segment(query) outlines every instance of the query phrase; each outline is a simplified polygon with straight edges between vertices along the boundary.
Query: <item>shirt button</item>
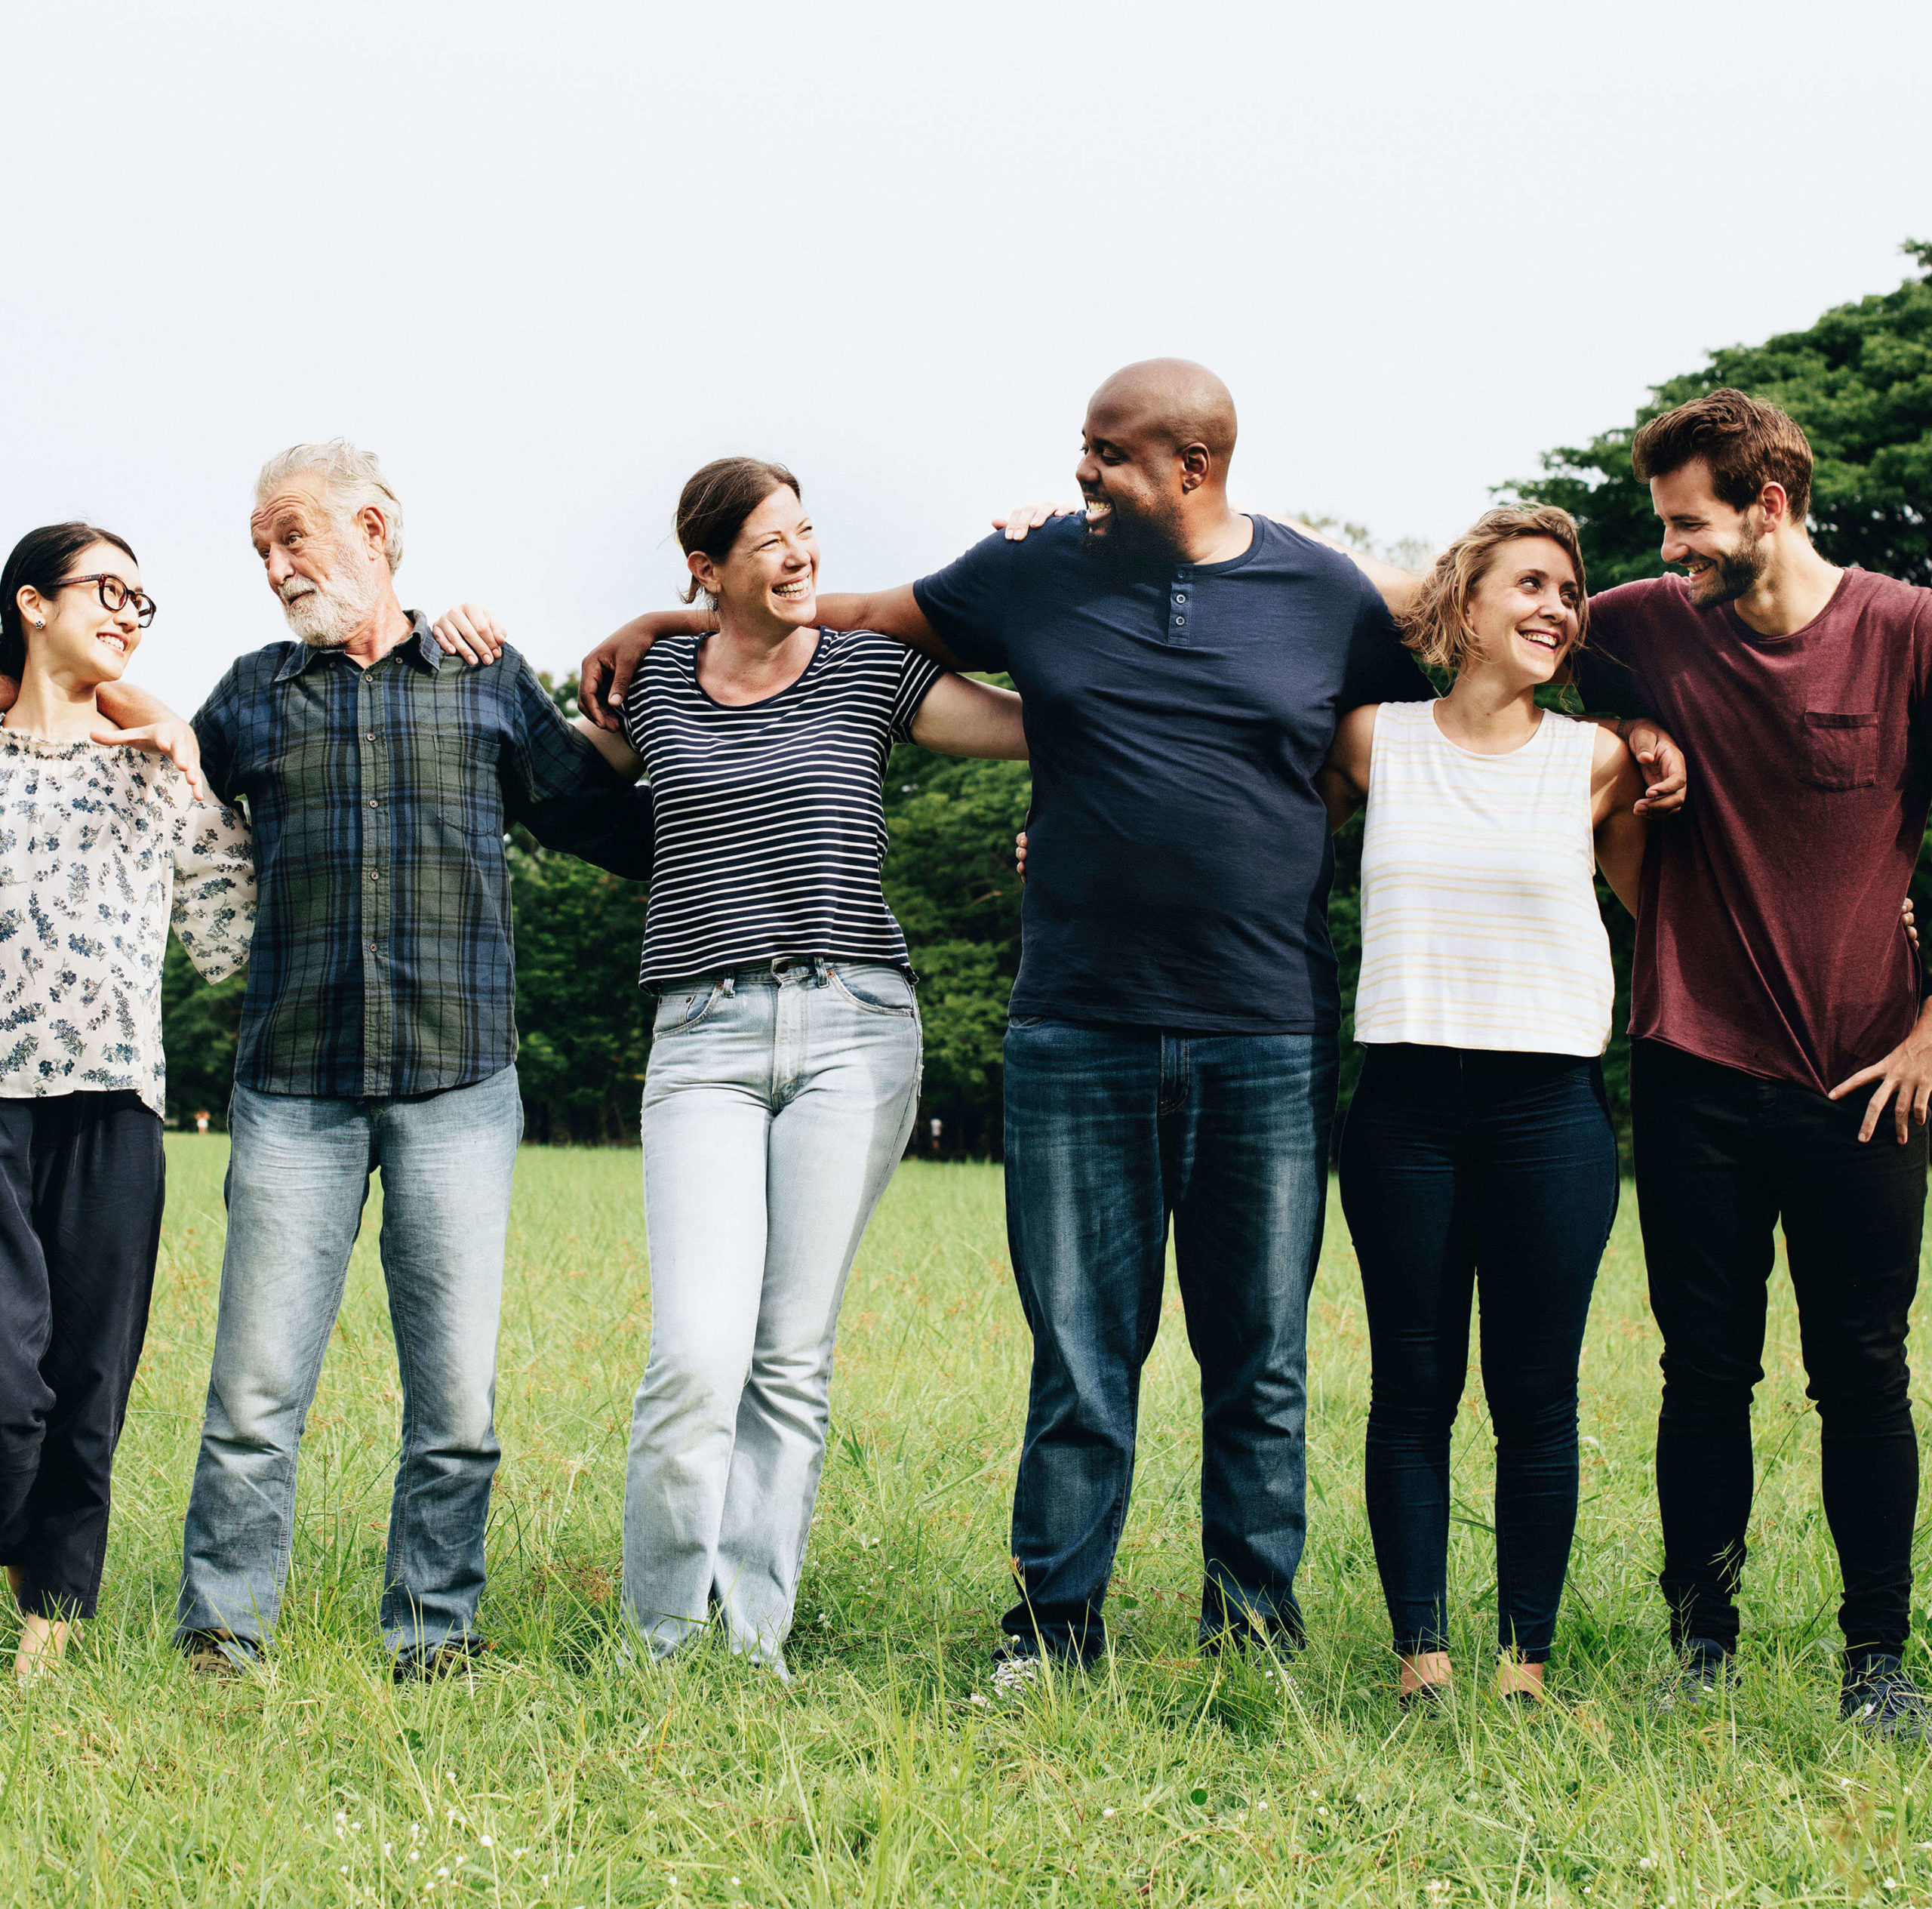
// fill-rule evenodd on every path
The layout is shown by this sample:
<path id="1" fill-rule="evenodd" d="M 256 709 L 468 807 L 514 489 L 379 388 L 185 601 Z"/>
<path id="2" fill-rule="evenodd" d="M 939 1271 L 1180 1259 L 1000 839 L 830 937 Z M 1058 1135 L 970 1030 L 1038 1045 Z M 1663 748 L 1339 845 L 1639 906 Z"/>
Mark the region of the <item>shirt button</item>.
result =
<path id="1" fill-rule="evenodd" d="M 379 873 L 377 870 L 372 869 L 368 871 L 368 879 L 373 882 L 379 879 Z"/>
<path id="2" fill-rule="evenodd" d="M 374 953 L 378 951 L 377 944 L 371 942 L 368 945 L 369 952 Z"/>
<path id="3" fill-rule="evenodd" d="M 375 732 L 366 732 L 365 740 L 372 743 L 377 739 Z"/>
<path id="4" fill-rule="evenodd" d="M 1186 600 L 1185 595 L 1177 592 L 1173 597 L 1174 602 L 1177 605 L 1184 605 Z"/>
<path id="5" fill-rule="evenodd" d="M 368 805 L 371 808 L 375 810 L 379 805 L 377 800 L 374 799 L 371 799 Z"/>
<path id="6" fill-rule="evenodd" d="M 1184 617 L 1177 616 L 1174 620 L 1174 627 L 1178 628 L 1185 627 L 1186 620 Z"/>

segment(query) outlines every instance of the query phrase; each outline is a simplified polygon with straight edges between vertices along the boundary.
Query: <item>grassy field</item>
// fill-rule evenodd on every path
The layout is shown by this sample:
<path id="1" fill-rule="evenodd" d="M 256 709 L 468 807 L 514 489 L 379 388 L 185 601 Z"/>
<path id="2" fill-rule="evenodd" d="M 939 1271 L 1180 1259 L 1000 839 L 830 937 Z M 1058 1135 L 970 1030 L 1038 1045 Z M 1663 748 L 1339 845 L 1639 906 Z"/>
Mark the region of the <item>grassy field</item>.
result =
<path id="1" fill-rule="evenodd" d="M 1761 1479 L 1748 1590 L 1749 1677 L 1732 1715 L 1658 1722 L 1638 1701 L 1662 1650 L 1650 1467 L 1656 1354 L 1628 1200 L 1600 1287 L 1584 1366 L 1584 1507 L 1546 1715 L 1521 1720 L 1484 1694 L 1494 1633 L 1487 1422 L 1474 1384 L 1458 1435 L 1458 1713 L 1398 1723 L 1360 1487 L 1367 1345 L 1346 1232 L 1333 1223 L 1312 1327 L 1311 1536 L 1303 1586 L 1312 1645 L 1286 1673 L 1192 1653 L 1198 1584 L 1195 1379 L 1174 1298 L 1146 1387 L 1140 1477 L 1115 1581 L 1116 1654 L 1100 1671 L 1009 1703 L 992 1699 L 986 1660 L 1001 1606 L 1008 1492 L 1022 1421 L 1027 1341 L 1005 1260 L 996 1168 L 917 1164 L 902 1170 L 863 1250 L 847 1301 L 826 1480 L 783 1688 L 709 1648 L 663 1670 L 626 1661 L 615 1602 L 623 1450 L 649 1313 L 635 1154 L 527 1149 L 520 1163 L 503 1320 L 488 1628 L 496 1649 L 472 1683 L 395 1690 L 380 1653 L 374 1617 L 399 1399 L 371 1224 L 366 1225 L 306 1443 L 294 1567 L 272 1677 L 241 1685 L 192 1679 L 168 1647 L 181 1520 L 198 1425 L 220 1264 L 222 1141 L 171 1140 L 171 1194 L 154 1324 L 121 1456 L 103 1611 L 64 1671 L 14 1706 L 0 1805 L 0 1901 L 27 1904 L 1645 1904 L 1932 1901 L 1932 1757 L 1866 1744 L 1835 1721 L 1834 1577 L 1788 1295 L 1780 1293 L 1757 1424 Z"/>

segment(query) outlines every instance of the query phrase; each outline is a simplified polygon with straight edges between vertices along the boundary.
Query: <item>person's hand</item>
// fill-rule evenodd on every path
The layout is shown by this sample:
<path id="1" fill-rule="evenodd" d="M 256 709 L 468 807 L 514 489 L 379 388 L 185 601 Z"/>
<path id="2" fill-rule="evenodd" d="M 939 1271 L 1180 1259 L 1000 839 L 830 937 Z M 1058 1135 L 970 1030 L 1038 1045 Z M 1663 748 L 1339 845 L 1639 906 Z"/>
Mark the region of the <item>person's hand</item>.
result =
<path id="1" fill-rule="evenodd" d="M 508 636 L 488 608 L 478 604 L 465 603 L 448 610 L 432 626 L 432 633 L 445 653 L 457 655 L 472 666 L 494 662 L 501 654 Z"/>
<path id="2" fill-rule="evenodd" d="M 202 772 L 198 742 L 191 723 L 171 715 L 149 725 L 122 729 L 103 717 L 91 729 L 91 739 L 98 744 L 131 747 L 172 760 L 183 774 L 195 799 L 208 801 L 208 790 Z"/>
<path id="3" fill-rule="evenodd" d="M 1925 1125 L 1932 1092 L 1932 1016 L 1924 1011 L 1908 1039 L 1879 1062 L 1859 1071 L 1831 1091 L 1829 1098 L 1836 1101 L 1876 1079 L 1879 1085 L 1867 1107 L 1858 1137 L 1861 1144 L 1871 1139 L 1890 1101 L 1899 1144 L 1906 1144 L 1912 1125 Z"/>
<path id="4" fill-rule="evenodd" d="M 1084 506 L 1069 503 L 1035 502 L 1018 505 L 1004 516 L 995 516 L 991 521 L 994 528 L 1004 530 L 1007 540 L 1023 541 L 1030 530 L 1041 527 L 1054 518 L 1078 513 Z"/>
<path id="5" fill-rule="evenodd" d="M 1903 904 L 1901 913 L 1902 925 L 1912 947 L 1916 951 L 1920 945 L 1915 927 L 1915 907 L 1909 894 Z"/>
<path id="6" fill-rule="evenodd" d="M 1026 868 L 1027 848 L 1027 834 L 1023 830 L 1016 836 L 1016 865 L 1020 879 L 1023 885 L 1026 879 Z"/>
<path id="7" fill-rule="evenodd" d="M 1644 718 L 1631 722 L 1623 731 L 1625 739 L 1645 780 L 1646 792 L 1633 806 L 1632 813 L 1652 819 L 1678 811 L 1684 803 L 1687 777 L 1684 757 L 1673 739 L 1654 722 Z"/>

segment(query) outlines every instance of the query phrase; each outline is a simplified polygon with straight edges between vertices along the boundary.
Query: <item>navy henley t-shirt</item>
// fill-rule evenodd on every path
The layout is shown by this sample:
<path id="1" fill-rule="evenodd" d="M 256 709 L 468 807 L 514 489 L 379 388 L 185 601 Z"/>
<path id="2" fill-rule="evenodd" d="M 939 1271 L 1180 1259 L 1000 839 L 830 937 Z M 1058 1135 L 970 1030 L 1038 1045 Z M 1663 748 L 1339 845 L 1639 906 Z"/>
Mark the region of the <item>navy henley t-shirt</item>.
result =
<path id="1" fill-rule="evenodd" d="M 1055 520 L 1015 543 L 996 533 L 913 587 L 927 620 L 968 669 L 1008 672 L 1023 697 L 1033 781 L 1020 968 L 1009 1006 L 1012 1015 L 1204 1033 L 1310 1033 L 1337 1027 L 1340 989 L 1325 916 L 1334 858 L 1317 779 L 1343 713 L 1363 703 L 1424 699 L 1434 694 L 1367 578 L 1341 553 L 1260 517 L 1247 552 L 1217 565 L 1132 562 L 1112 556 L 1076 516 Z"/>

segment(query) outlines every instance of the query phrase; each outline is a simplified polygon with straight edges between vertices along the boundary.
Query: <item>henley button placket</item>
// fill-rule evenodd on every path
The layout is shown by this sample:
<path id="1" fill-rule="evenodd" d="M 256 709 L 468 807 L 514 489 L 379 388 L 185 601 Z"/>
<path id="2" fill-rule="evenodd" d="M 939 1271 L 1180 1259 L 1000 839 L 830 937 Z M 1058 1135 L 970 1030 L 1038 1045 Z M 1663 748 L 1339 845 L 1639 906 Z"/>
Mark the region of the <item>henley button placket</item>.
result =
<path id="1" fill-rule="evenodd" d="M 1176 571 L 1172 584 L 1169 632 L 1171 642 L 1184 645 L 1189 641 L 1186 633 L 1189 601 L 1188 588 L 1192 571 L 1184 568 Z"/>

